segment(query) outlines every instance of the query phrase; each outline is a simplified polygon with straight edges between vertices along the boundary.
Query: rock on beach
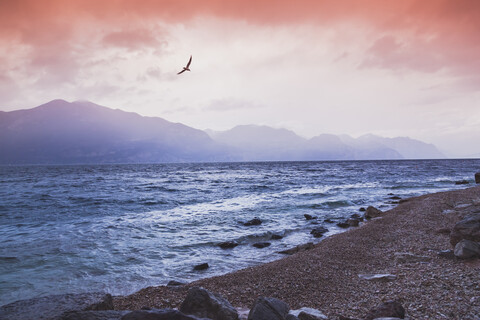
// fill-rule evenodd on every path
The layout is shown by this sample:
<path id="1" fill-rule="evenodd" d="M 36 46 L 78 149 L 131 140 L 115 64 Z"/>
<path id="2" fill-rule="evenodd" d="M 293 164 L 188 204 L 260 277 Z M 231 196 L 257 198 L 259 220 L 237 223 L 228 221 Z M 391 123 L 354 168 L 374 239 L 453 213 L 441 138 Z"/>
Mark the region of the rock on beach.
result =
<path id="1" fill-rule="evenodd" d="M 467 259 L 476 258 L 480 257 L 480 244 L 476 242 L 469 240 L 463 239 L 457 243 L 455 247 L 454 252 L 455 256 L 460 259 Z"/>
<path id="2" fill-rule="evenodd" d="M 238 320 L 238 312 L 227 300 L 218 294 L 213 293 L 203 288 L 198 287 L 194 287 L 189 290 L 185 299 L 179 309 L 182 313 L 199 317 L 208 318 L 214 320 Z"/>
<path id="3" fill-rule="evenodd" d="M 382 211 L 372 206 L 369 206 L 366 210 L 364 216 L 366 219 L 370 219 L 378 217 L 383 213 Z"/>
<path id="4" fill-rule="evenodd" d="M 322 237 L 327 231 L 328 233 L 328 229 L 324 227 L 316 227 L 309 233 L 312 234 L 315 238 L 319 238 Z"/>
<path id="5" fill-rule="evenodd" d="M 261 297 L 256 300 L 248 316 L 248 320 L 284 320 L 288 314 L 290 309 L 288 305 L 284 302 L 278 299 L 269 297 Z"/>
<path id="6" fill-rule="evenodd" d="M 465 239 L 477 242 L 480 242 L 480 212 L 476 212 L 468 215 L 463 219 L 457 223 L 455 225 L 452 230 L 450 234 L 450 242 L 452 246 L 455 246 L 460 240 Z"/>

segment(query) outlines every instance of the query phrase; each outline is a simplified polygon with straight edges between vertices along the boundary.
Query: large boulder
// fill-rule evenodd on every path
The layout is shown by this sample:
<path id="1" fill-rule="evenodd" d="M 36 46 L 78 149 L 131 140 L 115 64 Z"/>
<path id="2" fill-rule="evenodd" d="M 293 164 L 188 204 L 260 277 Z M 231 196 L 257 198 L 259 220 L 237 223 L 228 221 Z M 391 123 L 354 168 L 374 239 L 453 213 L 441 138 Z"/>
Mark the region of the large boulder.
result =
<path id="1" fill-rule="evenodd" d="M 468 259 L 480 257 L 480 244 L 476 242 L 469 240 L 463 239 L 457 243 L 455 247 L 454 252 L 455 256 L 460 259 Z"/>
<path id="2" fill-rule="evenodd" d="M 368 206 L 366 210 L 364 216 L 366 219 L 370 219 L 378 217 L 383 213 L 382 211 L 372 206 Z"/>
<path id="3" fill-rule="evenodd" d="M 375 308 L 371 309 L 367 315 L 362 319 L 367 320 L 371 320 L 379 318 L 383 318 L 387 317 L 405 319 L 405 310 L 401 304 L 397 301 L 387 301 L 381 303 Z"/>
<path id="4" fill-rule="evenodd" d="M 248 320 L 286 320 L 290 308 L 286 303 L 278 299 L 269 297 L 261 297 L 256 300 L 253 307 L 252 307 L 248 316 Z"/>
<path id="5" fill-rule="evenodd" d="M 476 212 L 468 215 L 454 226 L 450 234 L 450 242 L 454 247 L 460 240 L 465 239 L 477 242 L 480 242 L 480 212 Z"/>
<path id="6" fill-rule="evenodd" d="M 183 313 L 200 317 L 209 318 L 213 320 L 238 320 L 238 312 L 226 299 L 219 295 L 211 292 L 203 288 L 197 287 L 192 287 L 189 291 L 185 299 L 179 309 Z"/>
<path id="7" fill-rule="evenodd" d="M 95 310 L 113 310 L 113 304 L 112 295 L 103 293 L 97 292 L 95 293 L 71 294 L 54 295 L 18 301 L 0 307 L 0 319 L 16 320 L 43 319 L 61 319 L 62 315 L 68 312 L 76 311 Z"/>
<path id="8" fill-rule="evenodd" d="M 198 318 L 194 316 L 185 314 L 177 310 L 171 309 L 153 309 L 149 310 L 137 310 L 129 313 L 123 316 L 120 320 L 210 320 L 207 318 Z"/>
<path id="9" fill-rule="evenodd" d="M 475 174 L 475 182 L 478 184 L 480 184 L 480 172 L 476 173 Z"/>

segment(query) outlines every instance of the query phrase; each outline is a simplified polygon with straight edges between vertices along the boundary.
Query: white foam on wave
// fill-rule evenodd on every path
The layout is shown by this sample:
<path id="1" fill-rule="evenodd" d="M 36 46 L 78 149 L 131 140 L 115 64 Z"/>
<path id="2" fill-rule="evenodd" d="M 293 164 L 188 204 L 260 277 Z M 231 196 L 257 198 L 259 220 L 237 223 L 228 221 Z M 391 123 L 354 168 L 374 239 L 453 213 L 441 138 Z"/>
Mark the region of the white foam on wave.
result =
<path id="1" fill-rule="evenodd" d="M 286 190 L 282 192 L 281 192 L 277 195 L 302 195 L 317 194 L 321 194 L 326 193 L 332 189 L 333 189 L 333 186 L 324 186 L 320 187 L 312 187 L 298 188 Z"/>
<path id="2" fill-rule="evenodd" d="M 248 195 L 200 203 L 179 206 L 168 210 L 157 210 L 148 212 L 143 214 L 142 221 L 146 223 L 153 221 L 157 223 L 170 223 L 181 220 L 197 219 L 208 214 L 223 213 L 221 214 L 238 212 L 247 209 L 252 209 L 258 206 L 258 204 L 268 199 L 263 195 L 250 194 Z M 124 218 L 137 222 L 140 214 L 136 213 Z"/>

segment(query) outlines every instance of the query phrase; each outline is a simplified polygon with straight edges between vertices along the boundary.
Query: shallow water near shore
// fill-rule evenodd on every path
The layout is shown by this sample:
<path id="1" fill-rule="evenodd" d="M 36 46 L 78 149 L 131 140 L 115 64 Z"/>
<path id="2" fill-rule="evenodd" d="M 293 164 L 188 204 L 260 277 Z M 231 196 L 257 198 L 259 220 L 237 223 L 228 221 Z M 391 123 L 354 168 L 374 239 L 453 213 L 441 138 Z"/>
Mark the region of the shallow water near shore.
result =
<path id="1" fill-rule="evenodd" d="M 41 295 L 73 292 L 106 291 L 116 295 L 128 294 L 150 285 L 164 285 L 170 280 L 186 282 L 232 271 L 281 258 L 277 252 L 309 241 L 318 242 L 309 233 L 317 225 L 329 228 L 327 236 L 341 231 L 336 225 L 322 221 L 328 218 L 338 223 L 369 204 L 385 210 L 394 206 L 393 196 L 404 198 L 434 192 L 465 188 L 474 184 L 473 175 L 480 170 L 480 160 L 413 160 L 407 161 L 271 162 L 257 163 L 159 164 L 0 167 L 0 305 Z M 217 246 L 222 241 L 236 241 L 241 245 L 225 251 Z M 256 216 L 264 222 L 260 225 L 247 227 L 242 224 Z M 208 262 L 211 267 L 204 271 L 193 271 L 193 265 Z M 270 241 L 272 246 L 261 249 L 253 247 L 253 242 Z M 319 216 L 318 220 L 306 221 L 304 214 Z M 468 185 L 455 185 L 458 180 L 468 180 Z M 284 236 L 279 240 L 269 240 L 273 234 Z"/>

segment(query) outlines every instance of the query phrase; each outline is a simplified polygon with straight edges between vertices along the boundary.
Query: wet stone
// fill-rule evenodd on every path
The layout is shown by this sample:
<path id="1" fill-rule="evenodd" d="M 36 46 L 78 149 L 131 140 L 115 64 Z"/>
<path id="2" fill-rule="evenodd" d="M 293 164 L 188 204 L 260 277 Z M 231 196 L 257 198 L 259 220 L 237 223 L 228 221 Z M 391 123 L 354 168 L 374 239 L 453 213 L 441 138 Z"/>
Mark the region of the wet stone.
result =
<path id="1" fill-rule="evenodd" d="M 207 263 L 204 263 L 194 266 L 194 270 L 198 271 L 205 270 L 209 268 L 209 264 Z"/>
<path id="2" fill-rule="evenodd" d="M 260 248 L 260 249 L 265 248 L 271 245 L 271 243 L 267 242 L 256 242 L 258 243 L 254 243 L 253 246 L 253 247 Z"/>

